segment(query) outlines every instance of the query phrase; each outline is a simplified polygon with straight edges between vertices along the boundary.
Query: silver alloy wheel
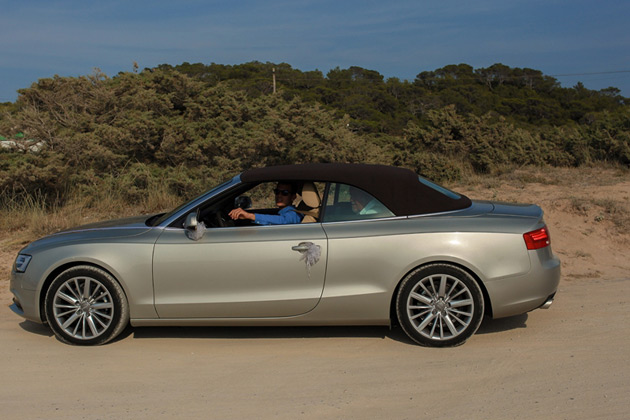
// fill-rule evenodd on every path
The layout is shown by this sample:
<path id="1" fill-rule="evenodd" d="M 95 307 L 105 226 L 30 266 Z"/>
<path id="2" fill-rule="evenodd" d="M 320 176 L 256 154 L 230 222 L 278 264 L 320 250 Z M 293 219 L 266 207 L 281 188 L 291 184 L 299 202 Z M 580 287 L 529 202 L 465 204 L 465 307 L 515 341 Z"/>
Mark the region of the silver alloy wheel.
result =
<path id="1" fill-rule="evenodd" d="M 53 312 L 56 323 L 70 336 L 79 340 L 89 340 L 100 336 L 110 327 L 114 318 L 114 303 L 110 293 L 103 283 L 91 277 L 81 276 L 68 279 L 58 288 L 53 298 Z"/>
<path id="2" fill-rule="evenodd" d="M 444 274 L 436 274 L 425 277 L 416 283 L 409 294 L 406 305 L 407 315 L 412 325 L 421 335 L 430 339 L 439 341 L 453 339 L 466 330 L 472 323 L 475 310 L 475 303 L 470 289 L 460 280 L 452 275 Z"/>

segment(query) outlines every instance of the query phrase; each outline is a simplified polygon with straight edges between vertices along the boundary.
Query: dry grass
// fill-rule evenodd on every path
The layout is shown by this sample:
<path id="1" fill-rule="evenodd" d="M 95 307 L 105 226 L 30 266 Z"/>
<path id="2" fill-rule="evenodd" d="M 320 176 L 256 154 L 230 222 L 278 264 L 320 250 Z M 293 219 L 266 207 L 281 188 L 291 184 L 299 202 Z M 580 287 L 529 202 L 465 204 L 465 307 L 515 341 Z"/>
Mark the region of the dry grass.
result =
<path id="1" fill-rule="evenodd" d="M 627 200 L 609 198 L 607 199 L 592 199 L 592 203 L 601 209 L 600 213 L 596 217 L 596 221 L 610 220 L 621 232 L 626 232 L 630 231 L 630 205 Z"/>
<path id="2" fill-rule="evenodd" d="M 537 167 L 527 166 L 518 168 L 508 167 L 502 169 L 491 175 L 468 173 L 459 181 L 452 185 L 487 187 L 492 188 L 505 184 L 509 184 L 515 187 L 522 187 L 526 185 L 533 184 L 567 186 L 571 185 L 575 186 L 584 185 L 602 186 L 613 185 L 619 182 L 630 179 L 630 168 L 618 165 L 603 164 L 576 168 L 570 167 L 563 168 L 555 167 Z"/>
<path id="3" fill-rule="evenodd" d="M 4 247 L 15 248 L 41 237 L 57 231 L 92 222 L 129 216 L 133 215 L 157 213 L 170 210 L 181 203 L 178 197 L 169 193 L 165 188 L 157 188 L 135 203 L 130 203 L 123 200 L 114 191 L 108 190 L 101 191 L 98 195 L 90 197 L 81 197 L 75 196 L 62 206 L 47 203 L 44 197 L 38 195 L 18 197 L 18 199 L 5 199 L 0 209 L 0 235 Z"/>
<path id="4" fill-rule="evenodd" d="M 630 232 L 630 197 L 623 195 L 618 196 L 602 198 L 577 197 L 573 196 L 569 198 L 570 204 L 568 211 L 581 216 L 592 218 L 593 221 L 598 223 L 606 221 L 610 221 L 616 228 L 618 233 L 625 233 Z"/>
<path id="5" fill-rule="evenodd" d="M 627 235 L 630 230 L 630 194 L 624 188 L 616 189 L 617 185 L 627 184 L 630 179 L 630 172 L 628 168 L 613 166 L 594 166 L 578 168 L 524 167 L 490 176 L 471 175 L 461 181 L 450 186 L 453 190 L 463 192 L 472 198 L 513 202 L 531 202 L 539 204 L 546 210 L 552 210 L 579 216 L 593 225 L 604 226 L 612 234 Z"/>

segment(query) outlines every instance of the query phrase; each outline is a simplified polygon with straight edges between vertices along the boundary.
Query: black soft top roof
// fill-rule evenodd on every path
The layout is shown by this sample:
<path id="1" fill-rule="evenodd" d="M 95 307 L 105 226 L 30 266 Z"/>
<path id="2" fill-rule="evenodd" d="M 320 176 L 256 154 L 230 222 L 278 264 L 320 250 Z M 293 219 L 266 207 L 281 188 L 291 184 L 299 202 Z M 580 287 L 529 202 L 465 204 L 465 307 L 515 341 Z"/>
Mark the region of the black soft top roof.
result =
<path id="1" fill-rule="evenodd" d="M 358 187 L 368 192 L 384 204 L 397 216 L 434 213 L 462 209 L 471 206 L 471 200 L 467 197 L 460 194 L 445 194 L 419 181 L 418 175 L 408 169 L 382 165 L 330 163 L 312 163 L 306 164 L 277 166 L 251 169 L 241 173 L 241 181 L 248 183 L 275 181 L 281 180 L 290 181 L 305 181 L 338 182 Z"/>

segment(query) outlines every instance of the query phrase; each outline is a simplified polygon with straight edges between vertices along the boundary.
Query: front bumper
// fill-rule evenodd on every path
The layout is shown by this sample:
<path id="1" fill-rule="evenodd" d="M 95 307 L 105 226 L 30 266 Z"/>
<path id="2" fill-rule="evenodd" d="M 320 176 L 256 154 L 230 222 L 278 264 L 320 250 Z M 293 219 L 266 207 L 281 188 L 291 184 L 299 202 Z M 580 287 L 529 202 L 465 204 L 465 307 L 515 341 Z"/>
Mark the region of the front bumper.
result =
<path id="1" fill-rule="evenodd" d="M 9 307 L 14 313 L 22 317 L 24 317 L 24 312 L 22 307 L 18 300 L 14 296 L 13 303 Z"/>
<path id="2" fill-rule="evenodd" d="M 35 290 L 30 290 L 22 288 L 24 273 L 18 273 L 13 270 L 11 277 L 10 290 L 14 297 L 13 302 L 9 307 L 16 314 L 28 320 L 33 321 L 38 323 L 42 323 L 40 312 L 39 301 L 38 296 Z"/>

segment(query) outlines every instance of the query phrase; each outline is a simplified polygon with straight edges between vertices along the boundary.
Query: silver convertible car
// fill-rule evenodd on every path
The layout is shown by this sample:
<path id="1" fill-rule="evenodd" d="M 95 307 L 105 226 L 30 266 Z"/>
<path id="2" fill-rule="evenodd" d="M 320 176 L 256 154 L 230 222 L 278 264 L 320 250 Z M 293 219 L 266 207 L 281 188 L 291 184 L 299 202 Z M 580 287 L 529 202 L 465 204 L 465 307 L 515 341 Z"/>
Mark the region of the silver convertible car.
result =
<path id="1" fill-rule="evenodd" d="M 345 164 L 304 164 L 251 169 L 168 213 L 92 224 L 59 232 L 31 243 L 19 252 L 13 267 L 10 287 L 14 297 L 11 310 L 29 320 L 47 324 L 59 339 L 67 343 L 87 345 L 102 344 L 114 339 L 127 326 L 269 326 L 310 325 L 400 325 L 411 340 L 426 346 L 455 346 L 473 336 L 485 315 L 496 319 L 550 306 L 560 281 L 560 262 L 551 251 L 549 234 L 540 207 L 473 200 L 437 185 L 406 169 L 377 165 Z M 296 199 L 279 210 L 280 200 Z"/>

